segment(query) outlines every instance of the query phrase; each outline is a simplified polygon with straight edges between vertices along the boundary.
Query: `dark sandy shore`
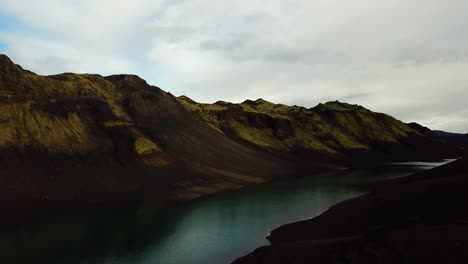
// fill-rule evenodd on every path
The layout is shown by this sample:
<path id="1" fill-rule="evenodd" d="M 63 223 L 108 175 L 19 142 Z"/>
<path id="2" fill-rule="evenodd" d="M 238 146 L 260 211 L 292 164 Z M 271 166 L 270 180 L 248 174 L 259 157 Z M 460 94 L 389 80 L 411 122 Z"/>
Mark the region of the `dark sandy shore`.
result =
<path id="1" fill-rule="evenodd" d="M 338 204 L 316 218 L 286 225 L 272 231 L 268 239 L 272 245 L 259 248 L 250 254 L 235 261 L 234 264 L 295 263 L 463 263 L 468 263 L 468 158 L 465 157 L 446 165 L 399 179 L 382 182 L 373 187 L 373 192 Z"/>

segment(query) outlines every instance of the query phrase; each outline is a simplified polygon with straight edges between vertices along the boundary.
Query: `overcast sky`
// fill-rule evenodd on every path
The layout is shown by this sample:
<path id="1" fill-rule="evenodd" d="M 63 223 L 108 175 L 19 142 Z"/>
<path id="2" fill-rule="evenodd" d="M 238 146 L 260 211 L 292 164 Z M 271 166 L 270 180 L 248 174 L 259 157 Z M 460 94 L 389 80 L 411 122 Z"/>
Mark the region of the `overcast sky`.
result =
<path id="1" fill-rule="evenodd" d="M 184 94 L 200 102 L 213 102 L 219 100 L 238 102 L 248 99 L 262 98 L 275 102 L 311 107 L 318 103 L 337 99 L 351 103 L 361 104 L 372 110 L 388 113 L 406 122 L 415 121 L 432 128 L 468 133 L 468 1 L 464 0 L 270 0 L 266 1 L 176 0 L 171 1 L 139 0 L 0 0 L 0 53 L 4 53 L 26 68 L 41 74 L 54 74 L 68 71 L 99 73 L 105 75 L 117 73 L 133 73 L 145 78 L 148 82 L 176 95 Z"/>

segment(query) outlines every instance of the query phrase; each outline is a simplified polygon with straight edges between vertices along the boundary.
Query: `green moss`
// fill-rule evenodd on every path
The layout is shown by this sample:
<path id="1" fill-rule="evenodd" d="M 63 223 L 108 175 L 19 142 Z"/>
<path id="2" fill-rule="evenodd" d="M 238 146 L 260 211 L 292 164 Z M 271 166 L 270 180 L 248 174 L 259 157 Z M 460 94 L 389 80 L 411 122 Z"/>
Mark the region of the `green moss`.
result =
<path id="1" fill-rule="evenodd" d="M 219 118 L 220 112 L 226 110 L 228 103 L 210 104 L 199 104 L 187 97 L 178 99 L 185 108 L 195 114 L 214 129 L 220 132 L 222 128 L 229 129 L 244 140 L 264 148 L 287 151 L 297 147 L 328 153 L 335 153 L 343 149 L 370 149 L 369 142 L 396 142 L 412 133 L 418 133 L 414 129 L 400 121 L 386 115 L 370 111 L 361 106 L 344 103 L 337 101 L 329 102 L 310 109 L 297 106 L 288 106 L 281 104 L 276 104 L 260 99 L 255 101 L 247 100 L 239 105 L 246 114 L 256 114 L 267 115 L 274 119 L 287 119 L 294 127 L 293 133 L 284 138 L 275 135 L 274 127 L 266 127 L 261 129 L 245 125 L 247 119 L 245 115 L 238 116 L 238 121 L 228 121 Z"/>
<path id="2" fill-rule="evenodd" d="M 315 108 L 323 110 L 343 111 L 354 111 L 358 110 L 363 109 L 363 107 L 358 105 L 354 105 L 346 103 L 340 102 L 337 100 L 335 101 L 333 101 L 322 104 L 320 104 Z"/>
<path id="3" fill-rule="evenodd" d="M 216 104 L 203 104 L 197 103 L 193 101 L 189 98 L 184 96 L 178 98 L 178 100 L 185 109 L 196 114 L 200 119 L 204 121 L 212 128 L 216 131 L 220 133 L 224 133 L 220 128 L 220 121 L 216 117 L 218 113 L 227 109 L 227 107 Z"/>
<path id="4" fill-rule="evenodd" d="M 128 127 L 133 126 L 133 123 L 125 121 L 115 120 L 111 120 L 103 122 L 103 126 L 108 127 Z"/>
<path id="5" fill-rule="evenodd" d="M 146 166 L 162 168 L 162 167 L 166 167 L 170 164 L 170 160 L 167 154 L 162 151 L 158 145 L 149 139 L 145 137 L 140 137 L 135 140 L 134 146 L 136 153 L 141 156 L 142 161 Z"/>
<path id="6" fill-rule="evenodd" d="M 155 152 L 161 152 L 161 149 L 153 142 L 147 138 L 143 137 L 140 137 L 136 139 L 134 145 L 136 154 L 143 155 Z"/>
<path id="7" fill-rule="evenodd" d="M 31 108 L 31 102 L 18 104 L 0 105 L 0 119 L 5 121 L 0 123 L 0 147 L 13 146 L 22 147 L 30 145 L 36 145 L 53 152 L 61 152 L 65 153 L 78 152 L 84 152 L 92 148 L 93 145 L 88 128 L 76 113 L 71 112 L 64 116 L 52 116 L 40 111 L 36 111 Z"/>
<path id="8" fill-rule="evenodd" d="M 315 136 L 314 135 L 314 134 L 309 131 L 305 129 L 302 128 L 297 130 L 295 140 L 290 143 L 292 145 L 299 144 L 310 150 L 315 150 L 320 152 L 331 153 L 336 153 L 336 151 L 325 144 Z"/>
<path id="9" fill-rule="evenodd" d="M 262 99 L 259 99 L 255 101 L 246 101 L 239 105 L 243 108 L 244 111 L 249 112 L 256 113 L 267 114 L 273 117 L 278 118 L 290 119 L 290 115 L 292 111 L 293 108 L 285 105 L 279 104 L 274 104 L 269 102 Z"/>
<path id="10" fill-rule="evenodd" d="M 199 111 L 202 109 L 200 104 L 188 102 L 188 101 L 178 98 L 178 100 L 184 108 L 190 111 L 194 112 Z"/>
<path id="11" fill-rule="evenodd" d="M 67 73 L 51 76 L 40 76 L 28 71 L 17 70 L 15 74 L 10 74 L 7 80 L 0 89 L 0 100 L 5 103 L 0 106 L 0 147 L 13 146 L 21 147 L 33 145 L 42 147 L 53 152 L 84 152 L 93 148 L 98 142 L 88 130 L 96 125 L 92 115 L 88 115 L 84 108 L 78 111 L 55 115 L 50 112 L 42 112 L 37 106 L 46 105 L 53 109 L 61 109 L 61 103 L 72 102 L 89 98 L 105 102 L 105 106 L 112 112 L 110 119 L 103 122 L 99 118 L 99 125 L 106 127 L 127 127 L 133 136 L 141 135 L 135 142 L 135 151 L 141 155 L 146 164 L 164 165 L 169 159 L 163 155 L 151 155 L 161 152 L 157 144 L 146 138 L 133 126 L 131 117 L 127 113 L 123 103 L 133 91 L 146 87 L 146 82 L 137 76 L 129 75 L 121 75 L 117 78 L 124 81 L 125 85 L 116 84 L 113 78 L 104 78 L 100 75 Z M 214 104 L 199 104 L 184 95 L 177 99 L 187 111 L 191 112 L 217 132 L 235 136 L 263 148 L 284 151 L 300 148 L 313 150 L 326 153 L 337 153 L 343 149 L 369 149 L 372 142 L 397 142 L 417 131 L 400 121 L 386 115 L 372 112 L 358 105 L 347 104 L 337 101 L 320 104 L 316 107 L 309 109 L 303 107 L 272 103 L 262 99 L 254 101 L 248 100 L 238 105 L 220 101 Z M 240 111 L 227 112 L 236 108 Z M 15 83 L 14 87 L 8 83 Z"/>
<path id="12" fill-rule="evenodd" d="M 268 148 L 273 149 L 282 150 L 286 150 L 289 148 L 284 144 L 279 139 L 275 137 L 273 131 L 269 129 L 261 129 L 250 127 L 235 121 L 230 121 L 229 126 L 234 130 L 238 137 L 242 138 L 244 140 L 252 143 L 259 146 Z"/>
<path id="13" fill-rule="evenodd" d="M 288 106 L 281 104 L 274 104 L 261 99 L 254 101 L 247 100 L 240 105 L 245 112 L 267 115 L 274 119 L 282 119 L 289 120 L 295 127 L 293 133 L 285 138 L 281 138 L 275 135 L 274 127 L 268 127 L 261 129 L 245 125 L 245 121 L 234 121 L 218 120 L 219 112 L 225 110 L 228 103 L 218 104 L 200 104 L 184 97 L 181 102 L 186 109 L 196 114 L 202 120 L 208 123 L 213 129 L 220 131 L 222 127 L 229 127 L 239 138 L 265 148 L 286 151 L 299 146 L 303 148 L 330 153 L 336 153 L 338 149 L 369 149 L 367 142 L 376 141 L 397 142 L 400 137 L 405 137 L 414 130 L 405 124 L 387 116 L 372 112 L 360 106 L 343 103 L 337 101 L 319 105 L 315 108 L 309 109 L 296 106 Z M 245 116 L 240 116 L 238 120 L 245 120 Z"/>

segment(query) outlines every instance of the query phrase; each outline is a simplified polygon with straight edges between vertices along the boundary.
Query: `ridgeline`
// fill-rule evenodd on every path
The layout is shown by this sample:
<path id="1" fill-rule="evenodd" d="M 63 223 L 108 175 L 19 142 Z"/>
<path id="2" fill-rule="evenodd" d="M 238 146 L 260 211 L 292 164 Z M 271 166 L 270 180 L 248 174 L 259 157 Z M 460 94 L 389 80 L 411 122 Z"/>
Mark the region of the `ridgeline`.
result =
<path id="1" fill-rule="evenodd" d="M 156 201 L 191 199 L 204 195 L 263 182 L 272 178 L 304 173 L 341 166 L 354 166 L 384 161 L 433 160 L 459 156 L 460 149 L 456 144 L 448 143 L 438 134 L 427 129 L 399 121 L 387 115 L 373 112 L 360 106 L 336 102 L 325 103 L 309 109 L 303 107 L 275 104 L 262 100 L 246 101 L 241 104 L 222 102 L 211 104 L 199 104 L 186 97 L 176 97 L 134 75 L 115 75 L 106 77 L 94 74 L 78 74 L 68 73 L 46 76 L 37 75 L 15 64 L 5 55 L 0 55 L 0 191 L 1 207 L 22 214 L 33 213 L 32 209 L 53 208 L 113 201 L 143 200 Z"/>

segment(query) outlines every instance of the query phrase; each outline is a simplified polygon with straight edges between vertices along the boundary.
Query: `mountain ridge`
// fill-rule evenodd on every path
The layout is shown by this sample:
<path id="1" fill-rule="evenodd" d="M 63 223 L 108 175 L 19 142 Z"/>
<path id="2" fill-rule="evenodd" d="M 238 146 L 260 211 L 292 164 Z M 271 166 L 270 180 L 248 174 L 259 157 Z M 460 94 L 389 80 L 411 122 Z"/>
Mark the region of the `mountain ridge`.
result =
<path id="1" fill-rule="evenodd" d="M 421 125 L 406 124 L 386 114 L 373 112 L 360 105 L 355 105 L 334 101 L 319 104 L 311 108 L 272 103 L 263 99 L 247 100 L 238 104 L 226 102 L 218 102 L 211 104 L 200 104 L 185 96 L 177 98 L 187 110 L 192 112 L 217 131 L 242 141 L 269 151 L 291 152 L 298 151 L 302 153 L 307 152 L 315 152 L 326 155 L 333 154 L 343 155 L 349 157 L 364 151 L 393 152 L 385 149 L 393 144 L 413 144 L 409 138 L 426 139 L 428 144 L 435 144 L 440 141 L 437 134 L 431 131 L 426 131 Z M 439 144 L 439 150 L 443 152 L 443 144 Z M 418 146 L 422 146 L 422 142 L 418 142 Z"/>
<path id="2" fill-rule="evenodd" d="M 240 105 L 220 101 L 212 105 L 202 105 L 183 97 L 177 98 L 135 75 L 110 75 L 64 73 L 46 76 L 38 75 L 15 64 L 5 55 L 0 55 L 0 165 L 2 186 L 0 194 L 4 208 L 40 208 L 44 206 L 66 206 L 71 204 L 90 203 L 121 200 L 153 200 L 192 199 L 204 195 L 263 182 L 275 177 L 291 175 L 305 175 L 317 170 L 356 164 L 359 160 L 368 163 L 387 160 L 437 159 L 455 156 L 458 150 L 438 139 L 423 135 L 410 127 L 361 107 L 328 103 L 312 110 L 301 107 L 275 104 L 263 100 L 247 101 Z M 362 115 L 361 121 L 365 123 L 368 117 L 374 118 L 361 134 L 356 126 L 357 115 Z M 382 139 L 379 133 L 388 139 L 379 142 L 355 140 L 359 137 Z M 399 126 L 403 132 L 414 132 L 403 140 L 398 136 Z"/>

